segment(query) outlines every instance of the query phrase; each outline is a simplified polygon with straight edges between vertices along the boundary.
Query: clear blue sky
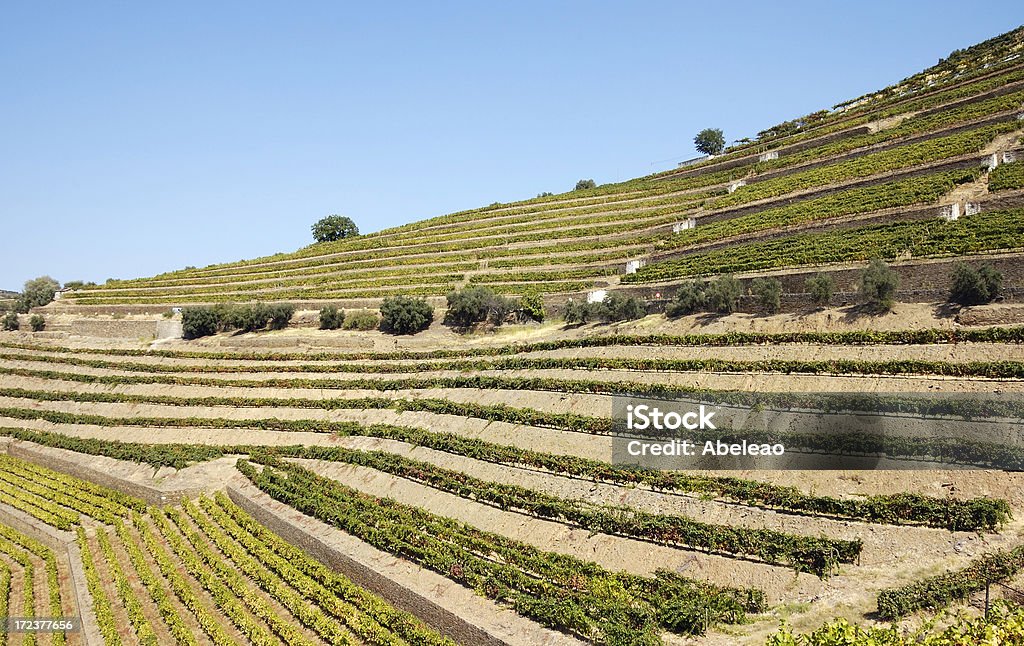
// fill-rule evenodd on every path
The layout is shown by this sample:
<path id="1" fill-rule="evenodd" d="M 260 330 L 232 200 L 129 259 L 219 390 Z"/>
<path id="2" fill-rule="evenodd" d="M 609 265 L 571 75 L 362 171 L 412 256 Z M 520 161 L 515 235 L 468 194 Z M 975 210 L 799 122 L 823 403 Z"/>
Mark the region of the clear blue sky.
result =
<path id="1" fill-rule="evenodd" d="M 126 278 L 297 249 L 310 242 L 309 225 L 332 212 L 348 215 L 366 232 L 461 209 L 570 189 L 580 177 L 608 183 L 672 166 L 652 162 L 693 156 L 692 136 L 703 127 L 722 127 L 730 140 L 903 79 L 951 52 L 1024 24 L 1024 5 L 1017 1 L 965 2 L 392 2 L 380 5 L 350 2 L 51 2 L 7 0 L 0 7 L 0 288 L 19 290 L 24 280 L 46 273 L 60 280 Z"/>

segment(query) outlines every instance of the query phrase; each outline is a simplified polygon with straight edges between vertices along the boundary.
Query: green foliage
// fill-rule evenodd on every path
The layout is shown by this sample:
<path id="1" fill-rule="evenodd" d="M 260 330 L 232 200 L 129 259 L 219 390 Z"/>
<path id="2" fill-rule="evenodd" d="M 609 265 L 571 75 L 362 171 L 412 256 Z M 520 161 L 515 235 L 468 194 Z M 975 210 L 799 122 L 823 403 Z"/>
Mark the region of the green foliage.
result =
<path id="1" fill-rule="evenodd" d="M 647 305 L 641 298 L 631 296 L 627 297 L 615 291 L 606 295 L 603 301 L 597 303 L 593 303 L 571 299 L 566 303 L 563 318 L 567 324 L 584 324 L 595 321 L 613 322 L 643 318 L 647 313 Z"/>
<path id="2" fill-rule="evenodd" d="M 29 322 L 30 327 L 33 332 L 37 332 L 45 330 L 45 320 L 43 316 L 38 314 L 34 314 L 36 315 L 31 316 Z"/>
<path id="3" fill-rule="evenodd" d="M 507 510 L 512 509 L 538 517 L 555 519 L 596 532 L 635 537 L 666 544 L 709 549 L 732 554 L 746 554 L 771 563 L 792 565 L 796 570 L 826 576 L 840 564 L 854 562 L 863 547 L 860 542 L 791 535 L 776 531 L 707 524 L 684 517 L 633 510 L 624 515 L 621 507 L 591 504 L 579 500 L 567 499 L 512 484 L 495 483 L 388 452 L 352 450 L 339 447 L 311 447 L 301 454 L 307 458 L 356 464 L 424 483 L 433 488 L 452 493 Z"/>
<path id="4" fill-rule="evenodd" d="M 1009 551 L 1000 551 L 980 557 L 965 567 L 921 580 L 899 588 L 882 589 L 877 596 L 877 604 L 879 615 L 887 619 L 896 619 L 922 609 L 937 609 L 966 598 L 973 593 L 984 589 L 987 581 L 1001 581 L 1013 577 L 1024 568 L 1024 545 Z"/>
<path id="5" fill-rule="evenodd" d="M 828 305 L 835 291 L 836 286 L 834 280 L 831 275 L 819 273 L 814 276 L 807 278 L 805 282 L 805 288 L 814 304 L 823 307 Z"/>
<path id="6" fill-rule="evenodd" d="M 752 233 L 784 226 L 791 226 L 846 215 L 865 213 L 887 208 L 932 202 L 961 184 L 977 179 L 982 174 L 978 168 L 956 170 L 880 184 L 843 190 L 824 196 L 760 210 L 753 213 L 711 222 L 658 241 L 657 247 L 661 249 L 680 248 L 748 233 Z"/>
<path id="7" fill-rule="evenodd" d="M 212 307 L 198 306 L 196 307 L 185 307 L 182 312 L 182 326 L 184 339 L 193 339 L 216 334 L 219 327 L 219 317 Z"/>
<path id="8" fill-rule="evenodd" d="M 705 281 L 699 279 L 695 281 L 688 281 L 680 285 L 673 300 L 666 306 L 666 316 L 671 319 L 694 313 L 703 309 L 707 301 L 707 285 Z"/>
<path id="9" fill-rule="evenodd" d="M 31 308 L 43 306 L 53 301 L 55 293 L 60 287 L 60 283 L 54 279 L 48 276 L 44 276 L 27 281 L 24 285 L 23 291 L 18 301 L 17 308 L 19 312 L 28 312 Z"/>
<path id="10" fill-rule="evenodd" d="M 88 287 L 95 287 L 97 283 L 93 282 L 87 282 L 79 280 L 75 280 L 64 283 L 64 289 L 76 290 Z"/>
<path id="11" fill-rule="evenodd" d="M 593 321 L 596 317 L 596 313 L 591 303 L 570 298 L 567 301 L 564 307 L 563 316 L 564 321 L 568 324 L 585 324 Z"/>
<path id="12" fill-rule="evenodd" d="M 755 200 L 783 195 L 795 191 L 887 172 L 897 171 L 912 166 L 978 151 L 1000 134 L 1014 130 L 1017 126 L 1013 123 L 999 123 L 920 142 L 912 143 L 792 174 L 774 178 L 741 187 L 732 193 L 717 199 L 714 204 L 718 208 L 748 203 Z"/>
<path id="13" fill-rule="evenodd" d="M 1024 188 L 1024 160 L 998 166 L 989 173 L 988 182 L 989 191 L 998 191 Z"/>
<path id="14" fill-rule="evenodd" d="M 578 191 L 596 188 L 596 182 L 592 179 L 580 179 L 576 184 L 574 190 Z"/>
<path id="15" fill-rule="evenodd" d="M 617 292 L 611 292 L 605 298 L 600 305 L 598 316 L 602 319 L 610 322 L 632 320 L 643 318 L 647 313 L 646 303 L 640 298 L 633 296 L 625 296 Z"/>
<path id="16" fill-rule="evenodd" d="M 544 322 L 546 315 L 542 293 L 536 290 L 529 290 L 520 299 L 519 304 L 519 308 L 524 318 L 530 320 L 538 322 Z"/>
<path id="17" fill-rule="evenodd" d="M 1024 237 L 1024 208 L 964 216 L 953 222 L 930 220 L 901 221 L 818 233 L 802 233 L 771 240 L 733 245 L 722 249 L 688 254 L 678 259 L 650 264 L 622 278 L 622 283 L 638 283 L 669 280 L 693 275 L 760 270 L 781 267 L 863 260 L 869 260 L 872 256 L 893 259 L 906 252 L 915 257 L 970 254 L 988 250 L 1017 248 Z"/>
<path id="18" fill-rule="evenodd" d="M 381 316 L 380 327 L 382 331 L 393 334 L 406 335 L 415 334 L 429 327 L 433 320 L 434 313 L 432 307 L 423 299 L 400 295 L 385 298 L 380 308 Z"/>
<path id="19" fill-rule="evenodd" d="M 595 563 L 542 551 L 534 547 L 408 505 L 363 494 L 335 481 L 327 479 L 295 465 L 267 455 L 253 457 L 263 464 L 261 472 L 245 461 L 238 462 L 239 470 L 268 495 L 308 515 L 318 518 L 383 550 L 394 553 L 437 572 L 489 598 L 508 602 L 518 613 L 554 629 L 561 630 L 599 644 L 653 645 L 659 643 L 657 607 L 683 596 L 709 598 L 706 607 L 720 609 L 709 618 L 710 622 L 741 620 L 746 610 L 763 610 L 763 597 L 746 591 L 718 587 L 680 577 L 653 579 L 606 571 Z M 684 624 L 673 627 L 681 632 L 700 633 L 701 625 Z"/>
<path id="20" fill-rule="evenodd" d="M 351 311 L 346 314 L 343 325 L 344 329 L 349 330 L 369 331 L 377 329 L 380 323 L 380 318 L 375 311 L 365 310 Z"/>
<path id="21" fill-rule="evenodd" d="M 992 605 L 987 616 L 960 616 L 948 626 L 942 621 L 943 628 L 935 629 L 935 622 L 926 622 L 922 627 L 912 630 L 897 625 L 864 627 L 853 625 L 844 619 L 835 620 L 808 634 L 794 634 L 790 628 L 784 625 L 781 630 L 768 638 L 765 646 L 938 646 L 1011 645 L 1024 643 L 1024 608 L 999 599 Z"/>
<path id="22" fill-rule="evenodd" d="M 325 330 L 332 330 L 340 328 L 343 324 L 345 317 L 345 312 L 333 305 L 327 305 L 320 309 L 319 318 L 319 328 Z"/>
<path id="23" fill-rule="evenodd" d="M 16 312 L 12 311 L 6 314 L 2 319 L 2 329 L 5 331 L 17 331 L 20 325 L 18 316 Z"/>
<path id="24" fill-rule="evenodd" d="M 898 286 L 898 277 L 884 260 L 876 258 L 871 260 L 868 266 L 862 273 L 860 284 L 860 294 L 862 299 L 871 310 L 880 313 L 889 311 L 893 307 Z"/>
<path id="25" fill-rule="evenodd" d="M 542 192 L 537 195 L 537 198 L 541 198 L 553 196 L 554 194 L 550 192 Z"/>
<path id="26" fill-rule="evenodd" d="M 973 268 L 965 263 L 959 263 L 954 269 L 951 281 L 952 283 L 949 300 L 962 305 L 976 305 L 992 302 L 999 294 L 1002 282 L 1002 274 L 988 264 L 984 264 L 978 269 Z"/>
<path id="27" fill-rule="evenodd" d="M 707 306 L 711 311 L 721 313 L 732 313 L 737 309 L 742 292 L 742 286 L 739 280 L 730 274 L 725 274 L 713 280 L 709 283 L 705 293 Z"/>
<path id="28" fill-rule="evenodd" d="M 214 310 L 218 315 L 218 321 L 221 329 L 225 331 L 235 329 L 245 332 L 251 332 L 267 328 L 274 330 L 286 328 L 294 312 L 294 306 L 287 304 L 268 304 L 258 303 L 249 305 L 215 306 Z"/>
<path id="29" fill-rule="evenodd" d="M 337 215 L 330 215 L 316 222 L 312 227 L 312 232 L 314 239 L 317 243 L 331 242 L 358 236 L 359 234 L 358 228 L 350 218 Z"/>
<path id="30" fill-rule="evenodd" d="M 184 308 L 182 314 L 183 338 L 193 339 L 231 330 L 240 330 L 244 332 L 251 332 L 267 328 L 274 330 L 286 327 L 294 313 L 294 306 L 286 303 L 266 304 L 259 303 L 247 305 L 220 304 L 213 306 L 198 306 Z"/>
<path id="31" fill-rule="evenodd" d="M 694 139 L 694 144 L 697 151 L 706 155 L 716 155 L 721 154 L 725 146 L 725 139 L 722 129 L 717 129 L 707 128 L 698 133 Z"/>
<path id="32" fill-rule="evenodd" d="M 494 325 L 502 325 L 516 306 L 510 299 L 495 294 L 490 288 L 478 286 L 471 286 L 460 290 L 451 292 L 447 296 L 447 308 L 444 323 L 457 328 L 468 328 L 477 323 L 487 321 Z"/>
<path id="33" fill-rule="evenodd" d="M 781 306 L 782 283 L 776 278 L 758 278 L 752 281 L 750 288 L 753 295 L 757 297 L 759 305 L 769 313 L 774 314 L 778 312 Z"/>

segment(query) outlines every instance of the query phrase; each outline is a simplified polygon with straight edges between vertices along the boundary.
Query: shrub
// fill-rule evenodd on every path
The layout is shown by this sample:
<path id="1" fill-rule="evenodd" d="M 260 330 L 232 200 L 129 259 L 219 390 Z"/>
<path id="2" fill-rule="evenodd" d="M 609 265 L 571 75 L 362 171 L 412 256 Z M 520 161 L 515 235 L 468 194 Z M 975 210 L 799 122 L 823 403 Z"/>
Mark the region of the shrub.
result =
<path id="1" fill-rule="evenodd" d="M 345 318 L 345 312 L 332 305 L 327 305 L 320 310 L 319 317 L 319 328 L 325 330 L 333 330 L 341 327 Z"/>
<path id="2" fill-rule="evenodd" d="M 193 339 L 218 333 L 219 323 L 219 318 L 217 313 L 214 308 L 202 306 L 184 308 L 182 312 L 182 327 L 184 339 Z"/>
<path id="3" fill-rule="evenodd" d="M 617 321 L 632 320 L 643 318 L 647 313 L 646 303 L 640 298 L 633 296 L 629 297 L 613 292 L 606 296 L 597 311 L 598 317 L 606 321 Z"/>
<path id="4" fill-rule="evenodd" d="M 719 154 L 724 150 L 725 144 L 725 139 L 722 129 L 717 129 L 707 128 L 698 133 L 694 139 L 695 146 L 698 152 L 707 155 L 715 155 Z"/>
<path id="5" fill-rule="evenodd" d="M 13 311 L 10 311 L 2 318 L 2 328 L 6 331 L 15 331 L 19 329 L 19 319 L 17 313 Z"/>
<path id="6" fill-rule="evenodd" d="M 811 300 L 815 305 L 824 306 L 828 305 L 835 291 L 835 283 L 830 274 L 818 274 L 805 280 L 805 289 L 809 293 Z"/>
<path id="7" fill-rule="evenodd" d="M 192 339 L 214 334 L 218 332 L 236 329 L 246 332 L 251 332 L 266 328 L 281 329 L 287 326 L 294 313 L 294 305 L 283 303 L 269 305 L 259 303 L 250 305 L 219 304 L 214 306 L 200 306 L 185 308 L 182 313 L 183 338 Z"/>
<path id="8" fill-rule="evenodd" d="M 898 277 L 885 261 L 877 258 L 872 260 L 862 275 L 860 289 L 862 298 L 869 308 L 876 312 L 888 312 L 894 304 L 898 283 Z"/>
<path id="9" fill-rule="evenodd" d="M 329 242 L 359 236 L 358 228 L 350 218 L 337 215 L 330 215 L 316 222 L 312 227 L 312 232 L 314 239 L 317 243 Z"/>
<path id="10" fill-rule="evenodd" d="M 519 305 L 523 318 L 539 322 L 544 322 L 546 315 L 544 307 L 543 297 L 540 292 L 535 291 L 531 291 L 526 293 L 521 297 Z"/>
<path id="11" fill-rule="evenodd" d="M 367 331 L 377 329 L 380 322 L 380 317 L 374 312 L 367 309 L 348 313 L 345 317 L 343 325 L 344 329 L 351 330 Z"/>
<path id="12" fill-rule="evenodd" d="M 707 307 L 712 311 L 722 313 L 731 313 L 736 311 L 742 291 L 740 281 L 730 274 L 725 274 L 710 282 L 705 293 Z"/>
<path id="13" fill-rule="evenodd" d="M 238 329 L 244 332 L 250 332 L 263 328 L 266 324 L 269 314 L 268 307 L 262 303 L 253 305 L 233 305 L 218 309 L 218 318 L 219 328 L 225 330 Z"/>
<path id="14" fill-rule="evenodd" d="M 501 325 L 507 318 L 509 313 L 515 308 L 510 299 L 495 294 L 490 288 L 479 286 L 471 286 L 448 294 L 447 298 L 448 308 L 444 319 L 445 324 L 460 328 L 466 328 L 476 323 L 489 321 L 495 325 Z"/>
<path id="15" fill-rule="evenodd" d="M 422 298 L 415 298 L 401 295 L 385 298 L 380 309 L 381 315 L 380 330 L 394 334 L 414 334 L 427 328 L 433 322 L 433 308 Z"/>
<path id="16" fill-rule="evenodd" d="M 45 330 L 45 318 L 37 313 L 30 318 L 29 323 L 30 327 L 33 332 L 37 332 Z"/>
<path id="17" fill-rule="evenodd" d="M 541 198 L 551 196 L 553 196 L 553 193 L 549 192 L 542 192 L 537 195 L 537 198 Z"/>
<path id="18" fill-rule="evenodd" d="M 988 303 L 995 299 L 999 294 L 1002 281 L 1002 274 L 986 264 L 977 269 L 975 269 L 964 263 L 959 263 L 955 268 L 952 275 L 952 283 L 949 300 L 962 305 L 974 305 Z"/>
<path id="19" fill-rule="evenodd" d="M 768 313 L 773 314 L 777 313 L 780 309 L 781 304 L 782 284 L 777 278 L 757 278 L 751 284 L 751 291 L 757 298 L 759 303 Z"/>
<path id="20" fill-rule="evenodd" d="M 580 179 L 576 184 L 574 190 L 581 190 L 592 189 L 596 187 L 596 182 L 592 179 Z"/>
<path id="21" fill-rule="evenodd" d="M 675 297 L 668 305 L 666 309 L 666 316 L 669 318 L 676 318 L 699 311 L 705 306 L 707 298 L 706 294 L 707 284 L 702 280 L 687 282 L 679 286 Z"/>

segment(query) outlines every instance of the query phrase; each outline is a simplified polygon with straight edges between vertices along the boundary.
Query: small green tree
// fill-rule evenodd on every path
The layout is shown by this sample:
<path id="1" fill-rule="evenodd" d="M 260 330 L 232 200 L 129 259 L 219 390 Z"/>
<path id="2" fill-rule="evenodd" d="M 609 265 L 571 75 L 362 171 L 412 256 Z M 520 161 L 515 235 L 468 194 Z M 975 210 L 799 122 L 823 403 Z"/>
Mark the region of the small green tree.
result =
<path id="1" fill-rule="evenodd" d="M 719 154 L 724 150 L 725 144 L 725 139 L 722 129 L 716 129 L 708 128 L 699 132 L 694 139 L 694 143 L 697 150 L 701 153 L 707 155 L 715 155 Z"/>
<path id="2" fill-rule="evenodd" d="M 49 276 L 43 276 L 28 281 L 24 284 L 24 288 L 17 305 L 17 310 L 21 312 L 28 312 L 31 308 L 43 306 L 53 301 L 56 292 L 60 287 L 60 283 Z"/>
<path id="3" fill-rule="evenodd" d="M 625 296 L 616 292 L 612 292 L 605 297 L 597 311 L 597 316 L 606 321 L 617 321 L 632 320 L 643 318 L 647 313 L 646 303 L 640 298 L 633 296 Z"/>
<path id="4" fill-rule="evenodd" d="M 510 299 L 496 294 L 490 288 L 479 286 L 472 286 L 449 293 L 447 297 L 447 308 L 444 323 L 459 328 L 467 328 L 476 323 L 488 321 L 495 325 L 500 325 L 505 322 L 510 312 L 514 310 L 514 305 Z"/>
<path id="5" fill-rule="evenodd" d="M 666 308 L 666 316 L 671 319 L 694 313 L 704 308 L 707 300 L 706 292 L 707 286 L 705 281 L 699 279 L 684 283 L 678 287 L 675 297 Z"/>
<path id="6" fill-rule="evenodd" d="M 566 303 L 564 310 L 563 317 L 564 321 L 568 324 L 586 324 L 594 319 L 596 313 L 593 304 L 583 301 L 579 301 L 570 298 Z"/>
<path id="7" fill-rule="evenodd" d="M 862 275 L 860 289 L 863 300 L 871 310 L 880 313 L 888 312 L 893 307 L 898 286 L 898 277 L 884 260 L 877 258 L 872 260 Z"/>
<path id="8" fill-rule="evenodd" d="M 326 305 L 320 310 L 319 317 L 319 328 L 325 330 L 333 330 L 341 327 L 345 319 L 345 312 L 333 305 Z"/>
<path id="9" fill-rule="evenodd" d="M 537 195 L 537 198 L 542 198 L 550 196 L 553 196 L 553 193 L 549 192 L 542 192 Z"/>
<path id="10" fill-rule="evenodd" d="M 756 296 L 760 305 L 770 314 L 775 314 L 780 310 L 781 304 L 782 284 L 777 278 L 758 278 L 751 282 L 751 293 Z"/>
<path id="11" fill-rule="evenodd" d="M 45 330 L 45 321 L 44 317 L 38 314 L 35 314 L 30 318 L 29 323 L 30 327 L 33 332 L 37 332 Z"/>
<path id="12" fill-rule="evenodd" d="M 811 301 L 816 305 L 824 307 L 828 305 L 835 291 L 835 282 L 830 274 L 818 274 L 805 280 L 805 289 L 809 293 Z"/>
<path id="13" fill-rule="evenodd" d="M 182 312 L 182 327 L 184 339 L 193 339 L 216 334 L 219 327 L 219 317 L 217 313 L 213 308 L 204 306 L 197 306 L 184 308 Z"/>
<path id="14" fill-rule="evenodd" d="M 983 265 L 977 270 L 964 263 L 959 263 L 953 270 L 949 300 L 962 305 L 974 305 L 988 303 L 995 299 L 999 294 L 1002 282 L 1002 274 L 987 264 Z"/>
<path id="15" fill-rule="evenodd" d="M 385 298 L 381 306 L 381 330 L 392 334 L 409 335 L 417 333 L 429 327 L 433 320 L 433 309 L 424 299 L 400 295 Z"/>
<path id="16" fill-rule="evenodd" d="M 539 291 L 528 291 L 520 298 L 520 310 L 524 318 L 539 322 L 544 322 L 546 315 L 544 304 L 543 297 Z"/>
<path id="17" fill-rule="evenodd" d="M 2 318 L 2 328 L 6 331 L 17 331 L 19 328 L 19 319 L 17 313 L 13 311 L 10 311 Z"/>
<path id="18" fill-rule="evenodd" d="M 730 274 L 725 274 L 710 282 L 706 291 L 707 305 L 710 310 L 719 313 L 732 313 L 737 309 L 742 291 L 742 287 L 740 281 Z"/>
<path id="19" fill-rule="evenodd" d="M 284 303 L 276 303 L 268 307 L 267 313 L 269 321 L 265 324 L 272 330 L 277 330 L 286 328 L 290 322 L 294 314 L 295 309 L 292 304 Z"/>
<path id="20" fill-rule="evenodd" d="M 596 182 L 592 179 L 580 179 L 576 184 L 574 190 L 583 190 L 596 188 Z"/>
<path id="21" fill-rule="evenodd" d="M 358 228 L 350 218 L 337 215 L 330 215 L 316 222 L 312 227 L 312 232 L 314 239 L 317 243 L 330 242 L 357 236 L 359 235 Z"/>

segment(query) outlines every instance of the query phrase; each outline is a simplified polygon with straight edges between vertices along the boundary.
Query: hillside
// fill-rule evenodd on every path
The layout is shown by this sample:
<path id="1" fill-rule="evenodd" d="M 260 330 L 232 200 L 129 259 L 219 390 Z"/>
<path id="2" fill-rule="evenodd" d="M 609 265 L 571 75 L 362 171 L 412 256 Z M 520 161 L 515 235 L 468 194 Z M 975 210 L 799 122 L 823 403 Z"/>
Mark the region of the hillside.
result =
<path id="1" fill-rule="evenodd" d="M 819 646 L 1008 643 L 1024 640 L 1024 452 L 1020 441 L 1024 388 L 1024 161 L 1011 161 L 1024 150 L 1024 28 L 1015 29 L 879 92 L 771 128 L 719 156 L 625 183 L 448 215 L 341 242 L 314 245 L 292 253 L 80 289 L 32 312 L 45 316 L 45 329 L 0 331 L 0 616 L 78 617 L 80 632 L 0 635 L 0 644 L 125 644 L 608 645 L 795 646 L 777 631 L 820 632 Z M 617 426 L 624 404 L 651 400 L 693 402 L 749 413 L 714 438 L 784 444 L 792 462 L 732 460 L 662 469 L 622 460 L 617 449 L 644 434 Z M 453 287 L 480 284 L 508 294 L 543 293 L 554 317 L 467 332 L 434 322 L 416 335 L 394 335 L 372 329 L 314 329 L 321 304 L 374 308 L 389 294 L 443 296 Z M 782 311 L 770 315 L 747 293 L 738 312 L 664 316 L 659 309 L 683 284 L 732 272 L 747 282 L 766 275 L 780 279 Z M 255 300 L 296 302 L 300 311 L 279 329 L 217 333 L 185 341 L 174 306 Z M 568 298 L 603 288 L 643 297 L 650 311 L 626 322 L 568 325 L 557 316 Z M 953 267 L 964 260 L 1002 272 L 1002 302 L 959 308 L 946 303 Z M 869 258 L 887 258 L 900 277 L 896 303 L 887 314 L 859 309 L 855 292 Z M 828 302 L 811 306 L 806 277 L 830 274 L 838 287 Z M 819 406 L 826 416 L 807 431 L 795 422 Z"/>
<path id="2" fill-rule="evenodd" d="M 464 284 L 486 285 L 501 293 L 577 294 L 595 288 L 629 285 L 649 298 L 688 277 L 734 272 L 746 276 L 769 274 L 783 276 L 787 295 L 800 294 L 807 269 L 835 273 L 841 291 L 851 291 L 851 273 L 843 270 L 876 255 L 899 263 L 903 294 L 917 300 L 930 300 L 946 288 L 947 264 L 919 263 L 918 258 L 984 257 L 1005 272 L 1009 295 L 1017 296 L 1024 280 L 1016 271 L 1023 232 L 1021 172 L 1010 162 L 1022 152 L 1024 89 L 1024 29 L 1019 29 L 953 56 L 930 69 L 872 95 L 763 131 L 757 140 L 697 164 L 617 184 L 451 214 L 336 243 L 316 244 L 291 253 L 110 283 L 68 294 L 69 304 L 159 306 L 247 300 L 336 301 L 375 298 L 397 293 L 438 296 Z M 643 265 L 637 273 L 625 274 L 629 260 Z"/>

